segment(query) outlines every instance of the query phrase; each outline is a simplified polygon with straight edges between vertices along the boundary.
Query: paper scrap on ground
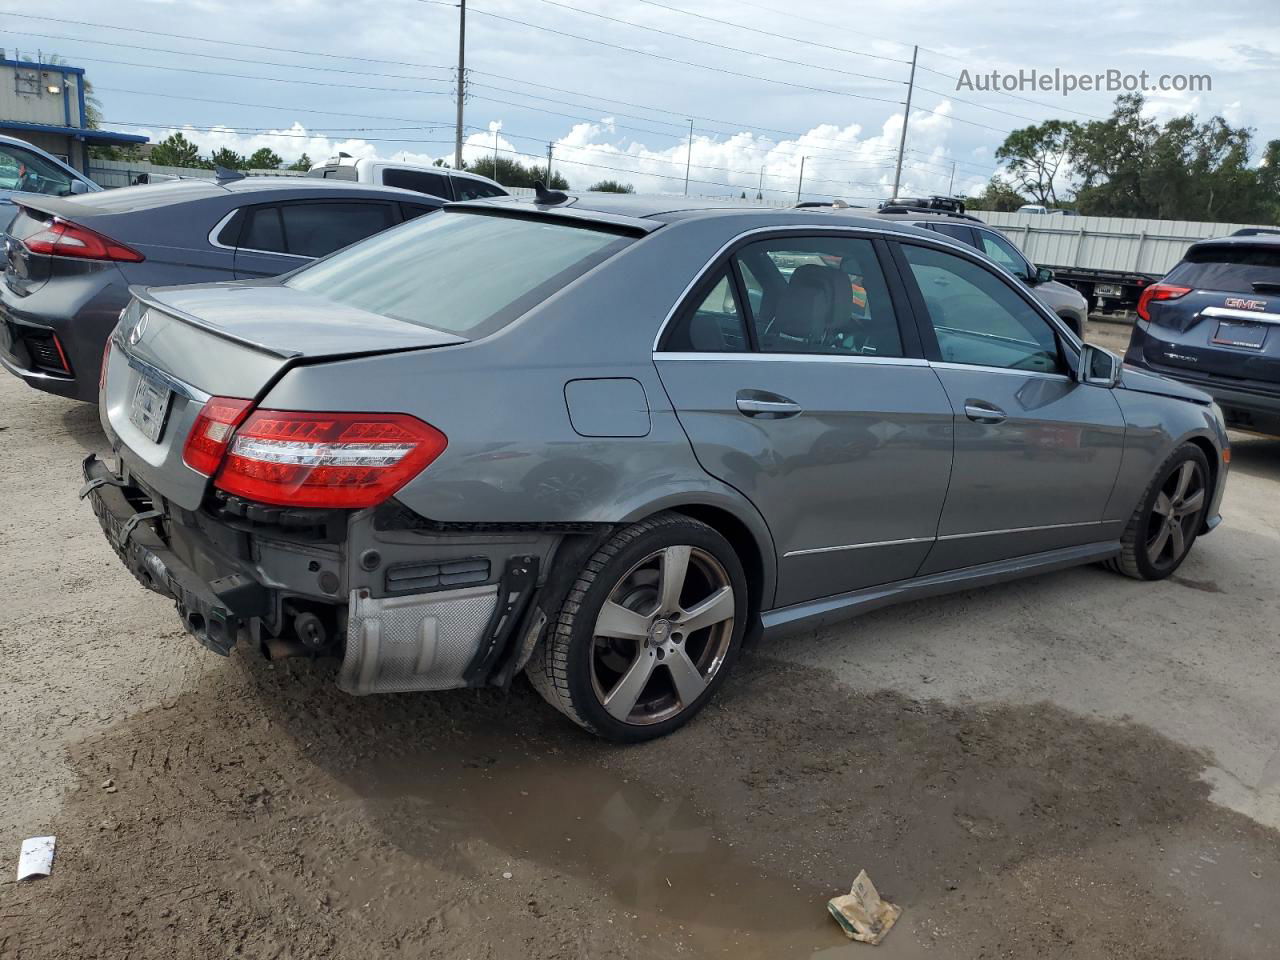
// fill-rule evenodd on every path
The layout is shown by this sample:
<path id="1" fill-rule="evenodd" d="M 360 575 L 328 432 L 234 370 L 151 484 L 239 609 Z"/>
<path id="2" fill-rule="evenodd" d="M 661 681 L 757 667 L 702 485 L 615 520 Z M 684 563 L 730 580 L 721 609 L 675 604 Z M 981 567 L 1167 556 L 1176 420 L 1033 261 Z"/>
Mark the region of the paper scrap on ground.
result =
<path id="1" fill-rule="evenodd" d="M 55 840 L 54 836 L 28 838 L 23 841 L 17 871 L 17 881 L 50 876 L 54 854 Z"/>
<path id="2" fill-rule="evenodd" d="M 828 910 L 849 938 L 874 945 L 880 943 L 901 914 L 900 907 L 883 900 L 864 869 L 854 881 L 849 894 L 833 898 L 828 903 Z"/>

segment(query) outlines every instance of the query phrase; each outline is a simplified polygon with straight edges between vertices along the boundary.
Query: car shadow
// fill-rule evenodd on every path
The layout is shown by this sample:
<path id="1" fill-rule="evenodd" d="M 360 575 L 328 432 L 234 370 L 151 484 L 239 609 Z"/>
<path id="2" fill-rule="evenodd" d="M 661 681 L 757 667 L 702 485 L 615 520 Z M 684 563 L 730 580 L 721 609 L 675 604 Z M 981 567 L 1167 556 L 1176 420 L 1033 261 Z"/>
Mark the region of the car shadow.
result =
<path id="1" fill-rule="evenodd" d="M 102 452 L 110 450 L 99 420 L 99 407 L 95 404 L 75 402 L 61 413 L 60 418 L 64 431 L 86 452 Z"/>
<path id="2" fill-rule="evenodd" d="M 1280 438 L 1251 434 L 1233 432 L 1231 436 L 1232 448 L 1231 471 L 1280 482 Z"/>

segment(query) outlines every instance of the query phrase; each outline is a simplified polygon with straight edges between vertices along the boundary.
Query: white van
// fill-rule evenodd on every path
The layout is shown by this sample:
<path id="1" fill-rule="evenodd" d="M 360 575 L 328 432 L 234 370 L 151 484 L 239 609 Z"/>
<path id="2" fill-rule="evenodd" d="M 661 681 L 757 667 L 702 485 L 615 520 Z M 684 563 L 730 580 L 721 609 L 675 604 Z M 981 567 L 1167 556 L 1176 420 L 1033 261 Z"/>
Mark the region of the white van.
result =
<path id="1" fill-rule="evenodd" d="M 340 180 L 402 188 L 449 200 L 468 200 L 507 195 L 507 191 L 491 179 L 464 171 L 421 164 L 352 157 L 344 152 L 312 167 L 307 175 L 311 177 Z"/>

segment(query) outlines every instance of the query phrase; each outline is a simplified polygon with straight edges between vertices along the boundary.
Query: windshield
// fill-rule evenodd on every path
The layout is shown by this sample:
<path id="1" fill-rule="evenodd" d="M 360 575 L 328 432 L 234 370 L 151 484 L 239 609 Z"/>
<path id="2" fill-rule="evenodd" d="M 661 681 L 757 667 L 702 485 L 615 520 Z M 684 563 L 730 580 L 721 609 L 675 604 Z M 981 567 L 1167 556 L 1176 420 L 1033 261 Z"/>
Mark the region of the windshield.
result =
<path id="1" fill-rule="evenodd" d="M 286 285 L 371 312 L 474 339 L 498 330 L 631 242 L 627 237 L 586 226 L 460 211 L 445 211 L 376 235 L 292 275 Z"/>
<path id="2" fill-rule="evenodd" d="M 1189 251 L 1184 260 L 1174 267 L 1165 279 L 1168 283 L 1232 292 L 1251 292 L 1255 283 L 1270 287 L 1280 287 L 1280 245 L 1273 244 L 1266 246 L 1221 246 Z"/>

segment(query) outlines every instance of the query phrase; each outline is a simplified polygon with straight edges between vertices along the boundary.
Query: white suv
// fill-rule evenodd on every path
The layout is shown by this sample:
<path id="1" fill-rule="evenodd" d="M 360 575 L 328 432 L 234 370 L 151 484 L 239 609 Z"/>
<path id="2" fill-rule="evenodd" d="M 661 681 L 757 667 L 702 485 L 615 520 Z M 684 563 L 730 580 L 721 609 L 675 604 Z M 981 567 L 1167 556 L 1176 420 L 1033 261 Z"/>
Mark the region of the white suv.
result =
<path id="1" fill-rule="evenodd" d="M 469 200 L 508 195 L 506 190 L 491 179 L 463 171 L 421 164 L 352 157 L 344 152 L 311 168 L 307 175 L 312 177 L 350 181 L 407 189 L 448 200 Z"/>

